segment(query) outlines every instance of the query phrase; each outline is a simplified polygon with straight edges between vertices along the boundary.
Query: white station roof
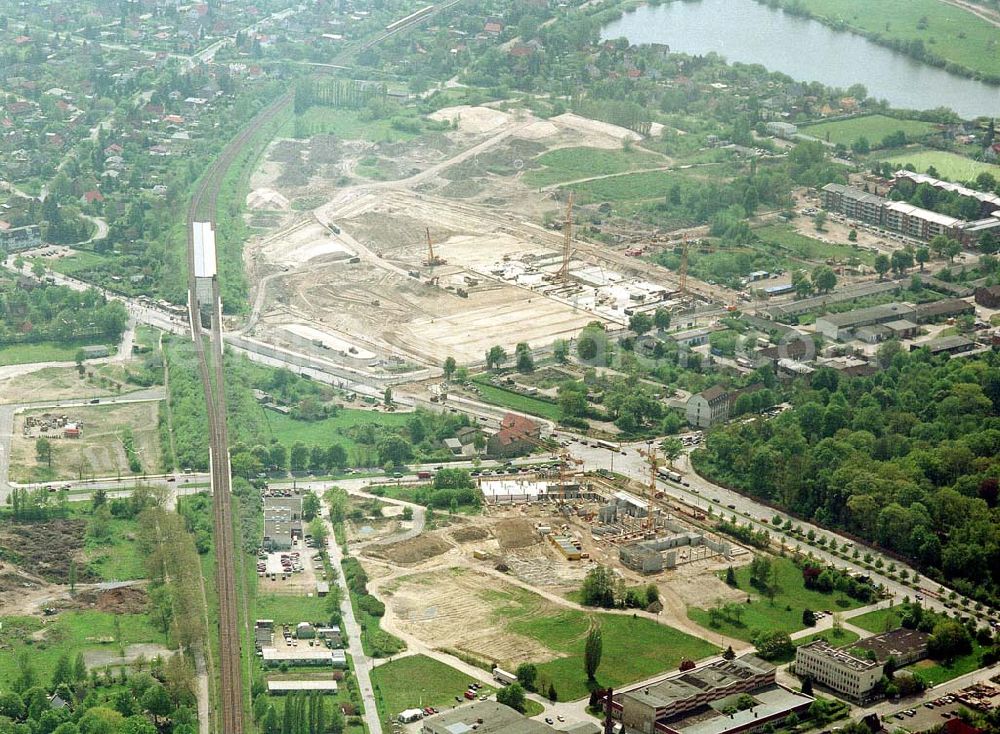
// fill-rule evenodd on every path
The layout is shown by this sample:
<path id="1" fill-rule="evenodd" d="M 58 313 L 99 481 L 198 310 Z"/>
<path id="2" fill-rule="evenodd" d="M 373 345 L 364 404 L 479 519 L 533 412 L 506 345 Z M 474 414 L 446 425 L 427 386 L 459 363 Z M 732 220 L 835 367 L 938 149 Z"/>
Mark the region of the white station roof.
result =
<path id="1" fill-rule="evenodd" d="M 217 274 L 216 245 L 214 231 L 210 222 L 193 222 L 194 265 L 196 278 L 214 278 Z"/>

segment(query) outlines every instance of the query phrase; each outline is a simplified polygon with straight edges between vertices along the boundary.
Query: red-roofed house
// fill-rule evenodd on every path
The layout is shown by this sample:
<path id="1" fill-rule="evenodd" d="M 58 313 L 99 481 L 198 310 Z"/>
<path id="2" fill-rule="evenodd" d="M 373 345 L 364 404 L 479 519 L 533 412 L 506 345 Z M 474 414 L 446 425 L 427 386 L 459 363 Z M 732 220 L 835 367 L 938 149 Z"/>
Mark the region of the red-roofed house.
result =
<path id="1" fill-rule="evenodd" d="M 503 23 L 497 19 L 488 19 L 484 25 L 484 32 L 493 35 L 499 35 L 503 30 Z"/>
<path id="2" fill-rule="evenodd" d="M 120 155 L 123 151 L 123 147 L 117 143 L 113 143 L 104 148 L 104 153 L 107 155 Z"/>
<path id="3" fill-rule="evenodd" d="M 84 204 L 90 204 L 96 202 L 103 202 L 104 198 L 102 194 L 96 189 L 85 192 L 81 199 Z"/>
<path id="4" fill-rule="evenodd" d="M 17 45 L 22 45 L 30 42 L 31 38 L 29 36 L 21 35 L 14 38 L 14 43 Z"/>
<path id="5" fill-rule="evenodd" d="M 540 436 L 540 425 L 534 421 L 523 416 L 511 413 L 506 413 L 501 421 L 500 430 L 488 439 L 487 446 L 488 453 L 492 456 L 508 457 L 521 455 L 531 452 Z"/>

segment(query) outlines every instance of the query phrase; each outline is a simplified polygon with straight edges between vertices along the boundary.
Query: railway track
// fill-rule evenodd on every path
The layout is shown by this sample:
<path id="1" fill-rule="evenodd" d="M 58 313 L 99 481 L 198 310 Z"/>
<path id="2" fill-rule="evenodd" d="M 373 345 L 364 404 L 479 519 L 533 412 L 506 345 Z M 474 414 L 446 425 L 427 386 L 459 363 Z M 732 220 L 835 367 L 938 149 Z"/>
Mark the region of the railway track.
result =
<path id="1" fill-rule="evenodd" d="M 197 221 L 210 221 L 214 227 L 218 194 L 224 177 L 235 159 L 258 132 L 269 124 L 291 104 L 294 95 L 288 91 L 259 113 L 225 148 L 200 181 L 191 199 L 187 214 L 188 235 L 189 307 L 193 341 L 206 400 L 209 429 L 210 468 L 213 490 L 213 514 L 215 526 L 216 581 L 219 605 L 219 654 L 218 719 L 215 730 L 227 734 L 243 734 L 246 730 L 241 650 L 242 635 L 239 624 L 235 563 L 236 543 L 234 535 L 223 366 L 223 347 L 219 285 L 218 277 L 214 278 L 211 304 L 199 303 L 195 277 L 193 224 Z M 208 310 L 208 331 L 206 335 L 202 325 L 202 310 Z"/>

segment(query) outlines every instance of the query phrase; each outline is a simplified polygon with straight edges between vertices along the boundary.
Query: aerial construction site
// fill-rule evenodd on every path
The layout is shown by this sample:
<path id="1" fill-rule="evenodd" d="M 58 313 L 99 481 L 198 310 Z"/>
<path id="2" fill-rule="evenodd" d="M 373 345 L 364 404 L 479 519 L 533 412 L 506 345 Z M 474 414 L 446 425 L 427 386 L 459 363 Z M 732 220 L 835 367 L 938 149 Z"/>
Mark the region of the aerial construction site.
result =
<path id="1" fill-rule="evenodd" d="M 363 141 L 275 141 L 252 180 L 248 203 L 249 221 L 271 225 L 247 246 L 245 261 L 257 288 L 250 335 L 363 367 L 440 364 L 448 355 L 465 364 L 479 361 L 494 343 L 509 348 L 519 341 L 538 349 L 576 334 L 590 322 L 623 326 L 633 311 L 677 306 L 693 295 L 695 284 L 639 259 L 630 250 L 590 244 L 580 235 L 586 225 L 574 196 L 539 177 L 538 155 L 576 145 L 618 151 L 641 140 L 633 131 L 569 114 L 542 121 L 524 110 L 460 107 L 441 110 L 430 117 L 451 122 L 451 130 L 419 142 L 372 145 Z M 646 156 L 656 168 L 670 166 L 667 156 L 650 153 Z"/>

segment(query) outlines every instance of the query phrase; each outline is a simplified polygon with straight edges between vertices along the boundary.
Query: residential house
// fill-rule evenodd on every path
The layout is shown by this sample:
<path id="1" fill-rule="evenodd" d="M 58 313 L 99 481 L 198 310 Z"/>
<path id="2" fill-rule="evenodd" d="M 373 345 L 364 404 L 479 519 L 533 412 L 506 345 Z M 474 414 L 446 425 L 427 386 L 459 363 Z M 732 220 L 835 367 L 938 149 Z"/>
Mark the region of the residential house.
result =
<path id="1" fill-rule="evenodd" d="M 489 438 L 487 444 L 487 451 L 491 456 L 502 457 L 511 457 L 527 454 L 535 447 L 540 436 L 540 425 L 534 421 L 518 414 L 508 413 L 502 417 L 499 431 Z"/>
<path id="2" fill-rule="evenodd" d="M 686 419 L 690 425 L 702 428 L 708 428 L 729 418 L 730 395 L 727 390 L 720 385 L 716 385 L 700 393 L 692 395 L 686 403 Z"/>

